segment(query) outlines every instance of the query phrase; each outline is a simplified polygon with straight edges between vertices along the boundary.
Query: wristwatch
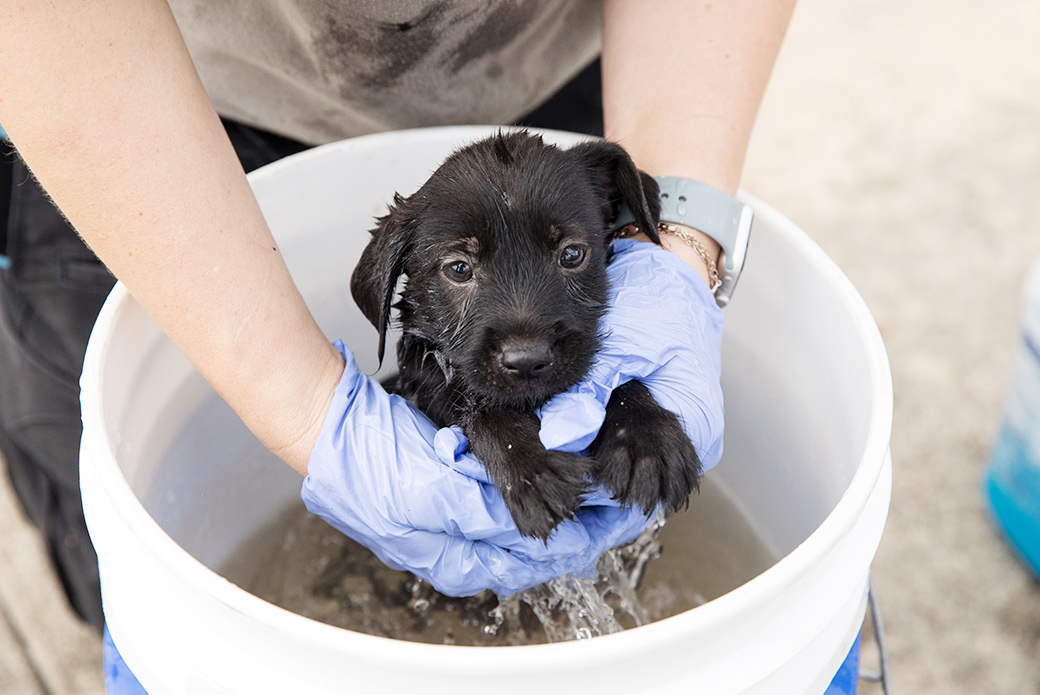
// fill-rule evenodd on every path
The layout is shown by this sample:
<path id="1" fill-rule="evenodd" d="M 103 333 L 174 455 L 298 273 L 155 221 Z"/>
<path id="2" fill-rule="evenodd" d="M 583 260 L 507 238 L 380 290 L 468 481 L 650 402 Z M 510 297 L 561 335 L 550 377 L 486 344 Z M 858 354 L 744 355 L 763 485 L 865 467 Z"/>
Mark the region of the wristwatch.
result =
<path id="1" fill-rule="evenodd" d="M 752 208 L 748 205 L 737 201 L 723 191 L 702 183 L 688 179 L 666 176 L 655 176 L 660 190 L 661 213 L 659 221 L 692 227 L 714 239 L 723 250 L 723 266 L 719 286 L 715 292 L 716 301 L 721 308 L 728 304 L 743 268 L 750 236 L 753 214 Z M 624 204 L 611 230 L 615 232 L 634 222 L 634 216 Z"/>

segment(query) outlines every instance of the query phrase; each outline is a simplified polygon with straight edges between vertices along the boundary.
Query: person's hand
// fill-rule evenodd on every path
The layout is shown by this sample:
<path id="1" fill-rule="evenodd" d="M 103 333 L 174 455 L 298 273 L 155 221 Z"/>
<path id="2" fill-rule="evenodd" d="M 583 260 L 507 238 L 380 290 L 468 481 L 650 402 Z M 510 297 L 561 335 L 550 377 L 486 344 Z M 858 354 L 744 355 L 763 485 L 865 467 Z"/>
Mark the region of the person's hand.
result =
<path id="1" fill-rule="evenodd" d="M 602 323 L 604 342 L 586 379 L 568 391 L 555 397 L 541 409 L 542 427 L 539 435 L 545 448 L 578 452 L 584 450 L 595 438 L 604 419 L 606 405 L 614 388 L 634 378 L 645 384 L 659 404 L 678 415 L 700 458 L 703 472 L 715 466 L 722 455 L 723 425 L 723 401 L 720 383 L 720 350 L 723 314 L 703 279 L 675 255 L 647 242 L 621 238 L 613 243 L 614 256 L 607 270 L 610 283 L 609 307 Z"/>
<path id="2" fill-rule="evenodd" d="M 606 494 L 593 492 L 571 520 L 563 522 L 545 542 L 520 535 L 498 490 L 489 482 L 483 465 L 465 451 L 467 442 L 458 427 L 439 429 L 404 398 L 389 394 L 372 379 L 360 372 L 350 352 L 337 343 L 347 363 L 311 458 L 301 494 L 309 510 L 340 531 L 372 550 L 386 565 L 414 573 L 442 593 L 455 596 L 473 595 L 486 588 L 507 595 L 569 573 L 590 574 L 602 552 L 635 539 L 650 521 L 640 509 L 622 508 Z"/>

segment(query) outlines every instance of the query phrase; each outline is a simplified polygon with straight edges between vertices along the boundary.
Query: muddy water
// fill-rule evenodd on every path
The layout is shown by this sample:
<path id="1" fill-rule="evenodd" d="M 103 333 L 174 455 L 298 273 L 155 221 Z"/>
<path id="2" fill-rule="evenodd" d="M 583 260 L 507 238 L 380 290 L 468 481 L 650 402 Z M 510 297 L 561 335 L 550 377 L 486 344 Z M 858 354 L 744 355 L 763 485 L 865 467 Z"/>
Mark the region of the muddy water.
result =
<path id="1" fill-rule="evenodd" d="M 222 571 L 223 576 L 260 598 L 309 618 L 354 631 L 419 642 L 483 646 L 541 643 L 590 637 L 632 627 L 681 613 L 734 589 L 771 566 L 777 559 L 755 534 L 747 518 L 709 475 L 685 512 L 671 516 L 659 530 L 652 529 L 631 546 L 603 556 L 596 579 L 564 578 L 501 601 L 490 591 L 467 599 L 445 597 L 408 573 L 387 569 L 372 553 L 332 529 L 301 507 L 292 506 L 235 552 Z"/>

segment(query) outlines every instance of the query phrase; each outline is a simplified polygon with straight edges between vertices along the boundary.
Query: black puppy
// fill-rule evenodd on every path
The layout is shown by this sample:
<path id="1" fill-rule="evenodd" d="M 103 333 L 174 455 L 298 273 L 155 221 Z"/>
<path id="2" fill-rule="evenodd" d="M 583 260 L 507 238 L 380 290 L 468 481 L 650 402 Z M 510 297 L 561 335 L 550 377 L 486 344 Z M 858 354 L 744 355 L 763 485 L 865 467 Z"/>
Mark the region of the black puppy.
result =
<path id="1" fill-rule="evenodd" d="M 599 321 L 606 307 L 610 226 L 623 202 L 635 211 L 639 227 L 656 243 L 659 202 L 654 179 L 638 171 L 623 148 L 605 141 L 587 142 L 563 151 L 524 131 L 488 138 L 453 153 L 419 190 L 407 198 L 396 195 L 388 214 L 380 219 L 351 279 L 353 298 L 380 333 L 379 356 L 382 360 L 391 307 L 398 309 L 402 335 L 398 348 L 399 374 L 392 389 L 411 400 L 439 426 L 458 424 L 464 429 L 472 452 L 487 468 L 522 534 L 544 539 L 579 507 L 590 480 L 605 483 L 622 503 L 638 505 L 649 514 L 662 501 L 670 510 L 685 506 L 701 472 L 699 458 L 675 415 L 658 405 L 644 385 L 634 380 L 615 390 L 608 404 L 606 421 L 590 449 L 590 457 L 544 449 L 538 437 L 539 421 L 533 410 L 584 378 L 600 345 Z M 407 277 L 399 303 L 392 303 L 401 274 Z"/>

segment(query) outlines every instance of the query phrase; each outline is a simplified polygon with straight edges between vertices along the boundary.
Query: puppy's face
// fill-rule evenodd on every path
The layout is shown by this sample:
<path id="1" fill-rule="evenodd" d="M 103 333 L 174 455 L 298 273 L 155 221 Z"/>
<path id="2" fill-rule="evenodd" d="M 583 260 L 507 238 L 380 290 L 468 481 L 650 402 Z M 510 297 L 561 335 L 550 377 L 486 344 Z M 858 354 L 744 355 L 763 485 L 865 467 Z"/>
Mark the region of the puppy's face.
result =
<path id="1" fill-rule="evenodd" d="M 587 370 L 598 347 L 598 324 L 606 296 L 605 245 L 601 205 L 591 184 L 563 151 L 543 147 L 493 156 L 461 156 L 438 171 L 425 189 L 414 237 L 414 249 L 404 264 L 408 280 L 399 305 L 402 328 L 433 343 L 466 389 L 492 401 L 537 404 L 577 382 Z"/>
<path id="2" fill-rule="evenodd" d="M 607 228 L 621 199 L 649 215 L 640 175 L 618 146 L 591 142 L 566 151 L 544 144 L 538 137 L 519 133 L 487 139 L 453 154 L 418 192 L 406 199 L 399 198 L 377 227 L 352 279 L 352 290 L 359 305 L 383 334 L 397 277 L 402 273 L 408 277 L 397 306 L 404 333 L 428 343 L 450 380 L 487 402 L 531 407 L 570 387 L 584 376 L 599 346 L 598 327 L 606 295 Z"/>

